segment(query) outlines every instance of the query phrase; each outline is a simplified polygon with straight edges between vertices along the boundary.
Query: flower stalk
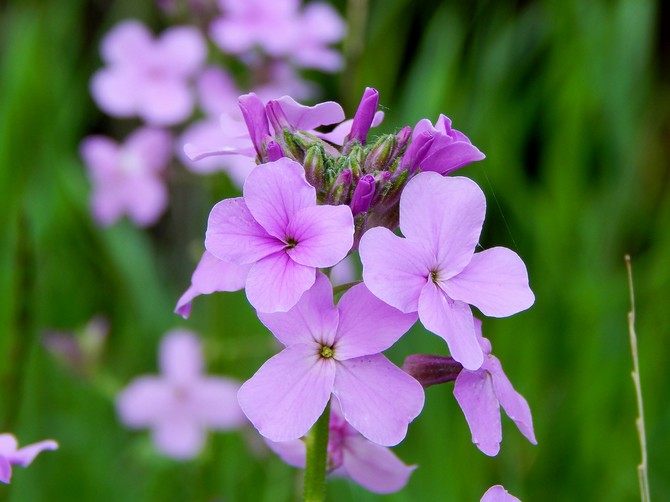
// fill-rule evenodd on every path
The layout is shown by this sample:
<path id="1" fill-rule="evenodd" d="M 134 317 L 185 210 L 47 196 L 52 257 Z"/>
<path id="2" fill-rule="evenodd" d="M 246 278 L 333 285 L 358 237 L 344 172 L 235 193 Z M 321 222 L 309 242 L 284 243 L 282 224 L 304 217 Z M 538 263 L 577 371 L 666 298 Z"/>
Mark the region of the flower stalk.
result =
<path id="1" fill-rule="evenodd" d="M 306 465 L 304 481 L 304 487 L 303 502 L 321 502 L 325 501 L 325 489 L 326 485 L 325 480 L 327 464 L 327 452 L 329 431 L 330 409 L 330 401 L 321 416 L 313 426 L 306 438 Z"/>

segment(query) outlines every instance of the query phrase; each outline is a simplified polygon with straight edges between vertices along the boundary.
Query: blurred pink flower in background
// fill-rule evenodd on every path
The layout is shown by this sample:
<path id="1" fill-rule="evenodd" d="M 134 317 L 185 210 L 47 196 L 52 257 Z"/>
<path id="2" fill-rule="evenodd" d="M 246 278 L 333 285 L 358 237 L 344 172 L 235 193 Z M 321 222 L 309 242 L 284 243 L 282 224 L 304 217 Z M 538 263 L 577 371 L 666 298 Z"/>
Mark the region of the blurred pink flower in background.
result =
<path id="1" fill-rule="evenodd" d="M 130 20 L 119 23 L 106 36 L 101 45 L 101 56 L 107 66 L 98 71 L 91 80 L 91 94 L 101 109 L 112 116 L 123 117 L 139 116 L 150 125 L 165 126 L 182 122 L 190 116 L 194 105 L 194 98 L 189 81 L 200 69 L 205 61 L 207 53 L 206 43 L 198 30 L 193 27 L 173 27 L 166 30 L 158 39 L 154 39 L 148 29 L 138 21 Z"/>
<path id="2" fill-rule="evenodd" d="M 57 450 L 58 444 L 52 440 L 47 440 L 25 446 L 19 449 L 17 440 L 12 434 L 4 433 L 0 435 L 0 482 L 9 483 L 12 475 L 12 465 L 18 465 L 22 467 L 28 467 L 39 453 L 46 450 Z"/>
<path id="3" fill-rule="evenodd" d="M 521 502 L 519 499 L 511 495 L 503 486 L 499 485 L 495 485 L 488 489 L 486 493 L 482 497 L 480 502 Z"/>
<path id="4" fill-rule="evenodd" d="M 156 222 L 167 206 L 168 194 L 162 175 L 171 156 L 172 145 L 170 135 L 164 130 L 148 128 L 140 128 L 129 136 L 124 144 L 120 145 L 113 140 L 103 136 L 91 136 L 84 139 L 80 147 L 80 153 L 87 167 L 93 187 L 91 204 L 95 221 L 106 226 L 115 223 L 123 214 L 127 214 L 133 222 L 140 226 L 147 226 Z"/>
<path id="5" fill-rule="evenodd" d="M 206 429 L 228 430 L 241 427 L 247 422 L 238 405 L 236 396 L 239 385 L 236 381 L 226 378 L 204 376 L 202 350 L 198 337 L 193 332 L 176 329 L 167 333 L 161 342 L 159 353 L 161 376 L 141 376 L 129 384 L 117 397 L 117 410 L 123 423 L 132 428 L 151 428 L 155 447 L 165 455 L 177 459 L 184 460 L 196 457 L 203 447 Z"/>

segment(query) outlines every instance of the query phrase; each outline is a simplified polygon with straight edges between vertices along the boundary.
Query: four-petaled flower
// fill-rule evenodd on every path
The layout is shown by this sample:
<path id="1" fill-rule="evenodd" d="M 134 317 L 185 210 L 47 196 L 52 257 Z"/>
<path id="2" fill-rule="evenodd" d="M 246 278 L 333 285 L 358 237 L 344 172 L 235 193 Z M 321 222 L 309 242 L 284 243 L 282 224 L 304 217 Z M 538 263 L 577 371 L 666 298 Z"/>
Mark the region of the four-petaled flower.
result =
<path id="1" fill-rule="evenodd" d="M 302 295 L 314 284 L 317 268 L 329 267 L 338 263 L 346 256 L 352 245 L 354 228 L 352 213 L 348 206 L 317 206 L 315 189 L 307 182 L 301 165 L 286 158 L 257 167 L 248 177 L 243 188 L 243 197 L 224 200 L 215 205 L 209 217 L 205 243 L 206 249 L 218 259 L 239 265 L 253 264 L 246 278 L 246 294 L 251 305 L 261 312 L 287 311 L 296 304 Z"/>
<path id="2" fill-rule="evenodd" d="M 364 281 L 372 293 L 389 304 L 404 312 L 418 312 L 422 325 L 447 341 L 452 357 L 468 369 L 477 370 L 485 358 L 476 337 L 470 305 L 477 307 L 484 315 L 496 317 L 509 316 L 530 307 L 535 298 L 529 287 L 526 267 L 517 254 L 506 248 L 498 247 L 475 253 L 485 215 L 485 197 L 480 188 L 472 180 L 461 177 L 444 177 L 434 171 L 419 174 L 410 181 L 402 192 L 400 203 L 400 228 L 405 238 L 398 237 L 388 229 L 379 227 L 368 230 L 362 237 L 360 247 Z"/>
<path id="3" fill-rule="evenodd" d="M 204 376 L 201 346 L 197 336 L 185 330 L 174 330 L 166 334 L 160 345 L 160 365 L 163 376 L 142 376 L 130 383 L 117 397 L 117 409 L 123 423 L 132 428 L 151 428 L 154 443 L 157 449 L 169 457 L 180 459 L 194 458 L 202 449 L 206 429 L 226 430 L 240 427 L 246 422 L 235 397 L 240 384 L 228 378 Z"/>
<path id="4" fill-rule="evenodd" d="M 348 424 L 342 415 L 336 401 L 332 401 L 331 406 L 329 425 L 329 435 L 327 451 L 327 470 L 330 475 L 348 477 L 368 490 L 376 493 L 385 494 L 396 492 L 403 488 L 407 483 L 411 474 L 417 466 L 406 466 L 390 449 L 367 440 Z M 305 469 L 306 460 L 306 445 L 303 439 L 291 440 L 293 441 L 277 442 L 266 440 L 268 445 L 283 461 L 292 466 Z"/>
<path id="5" fill-rule="evenodd" d="M 380 353 L 389 347 L 412 326 L 416 319 L 415 314 L 404 314 L 374 297 L 362 283 L 345 292 L 335 308 L 330 281 L 320 272 L 313 287 L 303 295 L 299 303 L 288 312 L 269 314 L 259 313 L 259 318 L 285 346 L 284 350 L 267 361 L 252 378 L 243 384 L 238 394 L 239 403 L 246 415 L 262 435 L 273 441 L 288 441 L 304 436 L 323 412 L 332 393 L 340 405 L 344 419 L 370 441 L 386 446 L 396 445 L 404 438 L 408 425 L 421 411 L 424 400 L 423 389 L 419 383 L 394 365 Z"/>
<path id="6" fill-rule="evenodd" d="M 57 450 L 58 444 L 52 440 L 47 440 L 25 446 L 19 449 L 17 440 L 12 434 L 4 433 L 0 435 L 0 482 L 5 483 L 9 483 L 12 475 L 12 465 L 18 465 L 22 467 L 26 467 L 30 465 L 37 455 L 44 450 Z"/>

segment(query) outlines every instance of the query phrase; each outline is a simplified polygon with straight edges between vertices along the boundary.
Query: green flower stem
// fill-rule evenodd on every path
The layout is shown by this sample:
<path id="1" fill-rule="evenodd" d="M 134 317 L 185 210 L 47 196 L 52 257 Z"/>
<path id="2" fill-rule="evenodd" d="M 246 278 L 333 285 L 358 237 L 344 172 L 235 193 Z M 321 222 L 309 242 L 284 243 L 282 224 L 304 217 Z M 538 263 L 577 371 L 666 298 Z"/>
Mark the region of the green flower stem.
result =
<path id="1" fill-rule="evenodd" d="M 329 428 L 330 403 L 329 401 L 322 415 L 311 429 L 306 439 L 306 467 L 304 481 L 304 491 L 303 502 L 321 502 L 325 501 L 325 491 L 326 485 L 325 481 L 326 471 Z"/>

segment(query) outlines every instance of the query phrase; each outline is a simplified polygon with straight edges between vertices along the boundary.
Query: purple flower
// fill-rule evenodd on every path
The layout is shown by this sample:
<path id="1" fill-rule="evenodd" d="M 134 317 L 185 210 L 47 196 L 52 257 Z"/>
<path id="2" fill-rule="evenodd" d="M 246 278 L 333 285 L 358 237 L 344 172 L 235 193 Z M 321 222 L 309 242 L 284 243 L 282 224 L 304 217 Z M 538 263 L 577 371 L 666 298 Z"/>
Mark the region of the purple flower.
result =
<path id="1" fill-rule="evenodd" d="M 190 27 L 173 27 L 166 31 L 155 41 L 146 27 L 137 21 L 124 21 L 112 29 L 102 42 L 101 49 L 102 58 L 108 66 L 98 71 L 91 80 L 91 94 L 102 110 L 114 116 L 123 117 L 139 116 L 150 124 L 164 126 L 178 123 L 188 118 L 193 108 L 193 96 L 187 81 L 201 68 L 206 56 L 206 44 L 197 29 Z"/>
<path id="2" fill-rule="evenodd" d="M 388 448 L 367 440 L 348 424 L 342 415 L 335 401 L 332 402 L 330 413 L 327 470 L 330 475 L 348 477 L 368 490 L 377 493 L 384 494 L 396 492 L 403 488 L 407 483 L 411 474 L 417 466 L 407 466 Z M 269 446 L 286 464 L 305 469 L 306 453 L 305 441 L 298 439 L 293 441 L 280 442 L 266 441 Z"/>
<path id="3" fill-rule="evenodd" d="M 367 87 L 365 90 L 353 120 L 352 126 L 348 138 L 349 141 L 356 141 L 365 145 L 368 132 L 374 120 L 379 100 L 379 93 L 376 89 Z"/>
<path id="4" fill-rule="evenodd" d="M 246 415 L 263 436 L 273 441 L 286 441 L 299 438 L 306 434 L 322 413 L 333 393 L 341 408 L 344 419 L 370 441 L 386 446 L 396 445 L 404 438 L 408 425 L 421 411 L 424 400 L 423 390 L 419 383 L 390 362 L 380 352 L 388 348 L 413 325 L 416 315 L 402 313 L 378 300 L 361 284 L 353 287 L 342 296 L 337 307 L 333 306 L 332 284 L 319 272 L 314 286 L 304 294 L 299 303 L 286 313 L 259 314 L 259 318 L 286 348 L 263 365 L 252 378 L 243 384 L 238 394 L 239 403 Z"/>
<path id="5" fill-rule="evenodd" d="M 289 54 L 293 62 L 298 66 L 317 69 L 326 72 L 335 72 L 341 70 L 343 63 L 342 57 L 338 51 L 329 47 L 329 45 L 339 42 L 344 36 L 346 29 L 346 25 L 335 9 L 327 3 L 313 2 L 306 5 L 301 16 L 295 20 L 297 24 L 292 32 L 294 37 L 292 42 L 293 46 Z"/>
<path id="6" fill-rule="evenodd" d="M 195 457 L 203 447 L 205 429 L 219 429 L 223 430 L 240 427 L 244 424 L 244 417 L 240 410 L 235 398 L 239 384 L 231 379 L 204 376 L 201 345 L 196 335 L 186 330 L 172 330 L 166 334 L 160 345 L 160 360 L 161 376 L 142 376 L 130 383 L 117 397 L 117 410 L 123 423 L 132 428 L 151 428 L 154 443 L 157 449 L 167 456 L 178 459 L 189 459 Z"/>
<path id="7" fill-rule="evenodd" d="M 190 315 L 192 299 L 200 295 L 226 291 L 227 292 L 237 291 L 243 289 L 251 266 L 250 264 L 244 265 L 238 265 L 220 260 L 206 250 L 192 275 L 190 286 L 179 299 L 174 312 L 187 319 Z"/>
<path id="8" fill-rule="evenodd" d="M 480 369 L 473 371 L 463 369 L 456 378 L 454 389 L 454 395 L 464 413 L 472 434 L 472 440 L 483 453 L 490 456 L 494 456 L 498 454 L 502 437 L 500 406 L 504 409 L 506 413 L 515 423 L 523 435 L 533 444 L 537 444 L 534 433 L 530 409 L 526 401 L 512 386 L 503 370 L 499 359 L 491 354 L 491 345 L 488 339 L 484 338 L 481 333 L 481 321 L 475 319 L 475 329 L 478 341 L 485 355 L 484 361 Z"/>
<path id="9" fill-rule="evenodd" d="M 446 175 L 472 162 L 484 159 L 485 155 L 476 148 L 464 134 L 451 128 L 451 119 L 441 114 L 434 128 L 429 119 L 423 119 L 417 123 L 413 131 L 411 143 L 403 156 L 400 166 L 401 170 L 408 169 L 412 172 L 423 171 L 434 171 Z"/>
<path id="10" fill-rule="evenodd" d="M 205 243 L 207 250 L 219 259 L 239 265 L 253 264 L 246 279 L 246 292 L 249 302 L 260 312 L 287 311 L 295 305 L 303 294 L 315 283 L 315 269 L 333 266 L 345 257 L 352 245 L 354 228 L 351 210 L 346 206 L 317 206 L 315 189 L 307 182 L 301 165 L 286 158 L 259 166 L 250 174 L 245 183 L 242 198 L 227 199 L 218 203 L 210 213 Z"/>
<path id="11" fill-rule="evenodd" d="M 499 485 L 495 485 L 488 489 L 482 497 L 480 502 L 521 502 L 519 499 L 509 494 L 509 493 L 503 486 Z"/>
<path id="12" fill-rule="evenodd" d="M 375 183 L 376 185 L 375 177 L 369 174 L 365 174 L 358 182 L 354 191 L 350 206 L 352 210 L 352 214 L 355 216 L 369 209 L 375 194 Z"/>
<path id="13" fill-rule="evenodd" d="M 4 433 L 0 435 L 0 482 L 7 484 L 10 482 L 12 474 L 12 465 L 18 465 L 22 467 L 26 467 L 30 465 L 37 455 L 44 450 L 57 450 L 58 444 L 52 440 L 47 440 L 32 444 L 18 449 L 18 443 L 14 435 L 8 433 Z"/>
<path id="14" fill-rule="evenodd" d="M 146 128 L 137 129 L 122 146 L 105 136 L 92 136 L 85 138 L 80 147 L 80 153 L 88 169 L 93 186 L 93 191 L 91 204 L 94 217 L 100 224 L 107 226 L 113 224 L 125 213 L 140 227 L 154 224 L 164 211 L 167 204 L 167 190 L 161 176 L 170 158 L 171 148 L 171 138 L 165 130 Z"/>
<path id="15" fill-rule="evenodd" d="M 476 337 L 470 305 L 477 307 L 485 316 L 506 317 L 528 308 L 534 303 L 534 296 L 529 287 L 526 268 L 519 256 L 507 248 L 497 247 L 474 254 L 485 215 L 485 198 L 480 188 L 470 179 L 459 177 L 443 177 L 435 172 L 417 174 L 404 188 L 400 201 L 400 227 L 405 238 L 394 235 L 389 229 L 378 227 L 368 230 L 361 239 L 360 248 L 364 280 L 371 292 L 384 301 L 404 312 L 417 312 L 424 326 L 445 340 L 453 357 L 467 369 L 476 370 L 483 364 L 483 354 Z"/>

